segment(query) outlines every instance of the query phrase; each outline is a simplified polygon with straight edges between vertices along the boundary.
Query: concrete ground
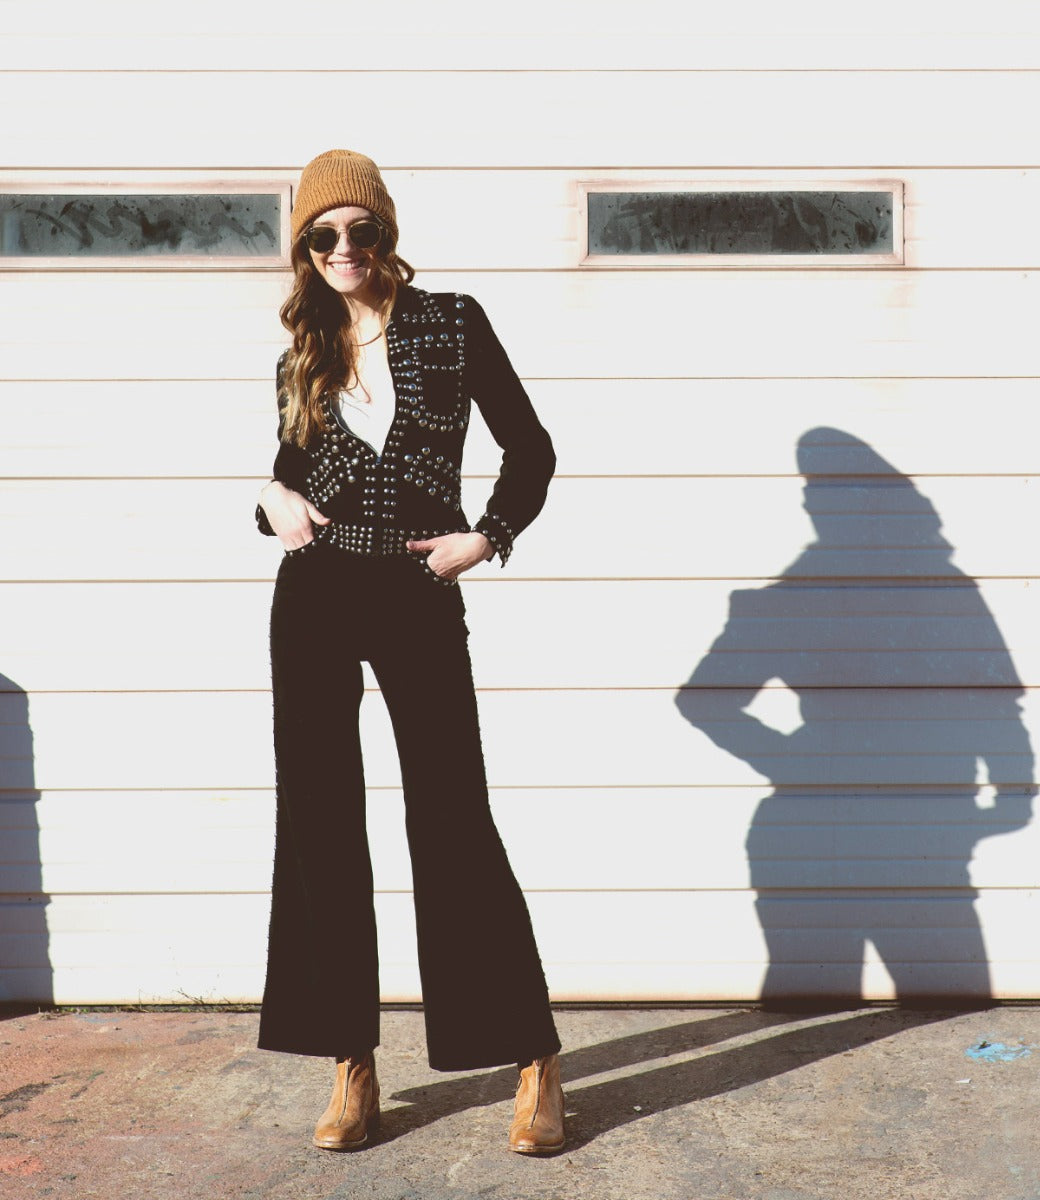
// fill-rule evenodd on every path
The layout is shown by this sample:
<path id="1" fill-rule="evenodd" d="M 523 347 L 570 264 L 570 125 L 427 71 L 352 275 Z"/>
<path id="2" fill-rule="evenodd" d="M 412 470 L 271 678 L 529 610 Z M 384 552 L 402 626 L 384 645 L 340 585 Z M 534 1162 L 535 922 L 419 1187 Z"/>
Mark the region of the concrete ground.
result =
<path id="1" fill-rule="evenodd" d="M 780 1014 L 734 1009 L 564 1009 L 558 1012 L 570 1139 L 566 1151 L 551 1159 L 526 1159 L 505 1149 L 515 1069 L 437 1075 L 426 1064 L 421 1012 L 387 1011 L 377 1060 L 384 1100 L 382 1129 L 371 1147 L 350 1155 L 311 1148 L 310 1132 L 329 1095 L 331 1063 L 256 1050 L 256 1014 L 225 1012 L 93 1012 L 33 1014 L 0 1020 L 0 1195 L 6 1200 L 102 1197 L 106 1200 L 340 1200 L 572 1200 L 1036 1200 L 1040 1193 L 1040 1009 L 1003 1007 L 970 1014 L 867 1009 L 826 1015 Z"/>

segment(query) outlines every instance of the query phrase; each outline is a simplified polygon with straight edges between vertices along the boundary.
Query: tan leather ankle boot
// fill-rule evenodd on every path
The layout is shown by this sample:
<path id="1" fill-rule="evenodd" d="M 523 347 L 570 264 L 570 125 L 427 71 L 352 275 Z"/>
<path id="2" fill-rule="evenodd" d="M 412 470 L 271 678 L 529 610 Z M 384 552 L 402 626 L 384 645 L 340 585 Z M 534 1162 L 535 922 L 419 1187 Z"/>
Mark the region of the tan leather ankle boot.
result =
<path id="1" fill-rule="evenodd" d="M 554 1054 L 533 1061 L 530 1065 L 521 1069 L 516 1095 L 514 1118 L 511 1125 L 509 1139 L 510 1149 L 519 1153 L 535 1155 L 554 1153 L 564 1146 L 564 1102 L 560 1079 L 558 1055 Z"/>
<path id="2" fill-rule="evenodd" d="M 356 1060 L 348 1059 L 336 1064 L 336 1079 L 329 1105 L 319 1120 L 314 1131 L 313 1144 L 320 1148 L 339 1151 L 353 1150 L 365 1144 L 370 1130 L 377 1128 L 379 1120 L 379 1089 L 373 1053 Z"/>

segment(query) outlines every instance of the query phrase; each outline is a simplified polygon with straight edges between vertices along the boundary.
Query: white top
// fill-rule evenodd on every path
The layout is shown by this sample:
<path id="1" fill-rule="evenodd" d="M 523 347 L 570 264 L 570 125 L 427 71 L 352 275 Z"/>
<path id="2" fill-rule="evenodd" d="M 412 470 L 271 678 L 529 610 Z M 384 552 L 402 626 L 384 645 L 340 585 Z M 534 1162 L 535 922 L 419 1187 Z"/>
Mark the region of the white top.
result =
<path id="1" fill-rule="evenodd" d="M 338 397 L 339 416 L 344 425 L 353 433 L 367 443 L 381 456 L 396 413 L 396 398 L 388 360 L 385 355 L 375 355 L 372 360 L 365 363 L 364 377 L 359 377 L 355 388 L 342 390 Z"/>

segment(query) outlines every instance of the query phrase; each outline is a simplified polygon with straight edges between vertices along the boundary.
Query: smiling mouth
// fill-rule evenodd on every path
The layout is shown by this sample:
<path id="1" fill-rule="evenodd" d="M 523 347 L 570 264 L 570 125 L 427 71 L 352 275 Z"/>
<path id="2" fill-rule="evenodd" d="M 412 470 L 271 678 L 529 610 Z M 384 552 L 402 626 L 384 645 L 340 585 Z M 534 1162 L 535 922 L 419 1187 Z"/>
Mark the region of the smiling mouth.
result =
<path id="1" fill-rule="evenodd" d="M 329 269 L 334 272 L 346 274 L 355 272 L 362 269 L 365 265 L 364 260 L 360 259 L 331 261 L 327 264 Z"/>

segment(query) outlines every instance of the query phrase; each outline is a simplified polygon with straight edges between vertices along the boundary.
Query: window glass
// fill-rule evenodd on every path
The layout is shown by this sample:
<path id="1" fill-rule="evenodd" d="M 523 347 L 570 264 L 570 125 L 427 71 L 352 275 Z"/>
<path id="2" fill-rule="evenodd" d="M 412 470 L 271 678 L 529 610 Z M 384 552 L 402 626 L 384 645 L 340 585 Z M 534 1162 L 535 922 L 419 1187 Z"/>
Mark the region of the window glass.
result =
<path id="1" fill-rule="evenodd" d="M 179 192 L 162 194 L 25 194 L 0 193 L 0 257 L 22 259 L 150 258 L 154 257 L 281 258 L 282 193 L 228 194 Z"/>
<path id="2" fill-rule="evenodd" d="M 589 256 L 774 255 L 823 255 L 828 256 L 891 255 L 895 250 L 893 228 L 894 194 L 890 191 L 755 190 L 699 191 L 589 191 L 587 197 Z"/>

